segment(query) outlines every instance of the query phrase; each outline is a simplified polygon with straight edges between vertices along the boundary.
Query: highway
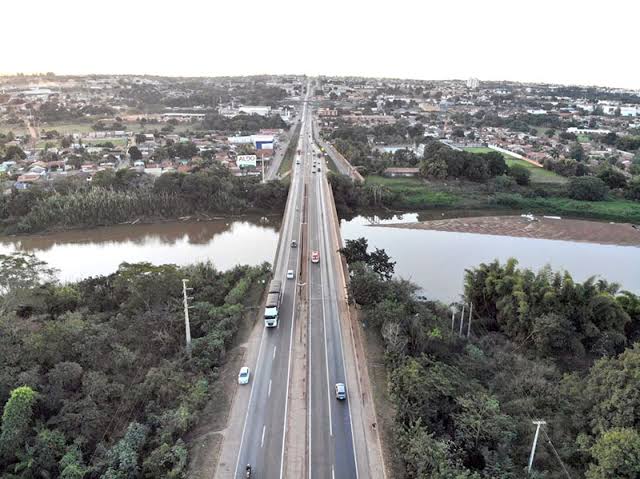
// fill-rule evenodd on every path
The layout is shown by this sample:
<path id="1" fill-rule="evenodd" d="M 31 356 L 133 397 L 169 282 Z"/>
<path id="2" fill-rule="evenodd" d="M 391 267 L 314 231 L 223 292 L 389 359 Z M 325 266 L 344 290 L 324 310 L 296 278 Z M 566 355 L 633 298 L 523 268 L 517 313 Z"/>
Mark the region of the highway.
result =
<path id="1" fill-rule="evenodd" d="M 309 361 L 308 396 L 309 400 L 308 419 L 309 478 L 357 478 L 357 473 L 352 434 L 350 406 L 349 400 L 336 401 L 334 389 L 335 383 L 345 383 L 349 393 L 349 386 L 345 373 L 336 284 L 336 280 L 340 274 L 336 268 L 334 252 L 337 248 L 330 234 L 332 221 L 327 215 L 333 205 L 328 203 L 324 160 L 317 159 L 318 164 L 322 164 L 322 172 L 312 173 L 309 191 L 309 250 L 320 252 L 320 263 L 311 265 L 309 273 L 309 290 L 308 355 Z M 319 150 L 314 145 L 314 156 Z"/>
<path id="2" fill-rule="evenodd" d="M 290 188 L 274 264 L 274 278 L 282 281 L 284 291 L 277 328 L 266 328 L 261 321 L 247 348 L 246 363 L 251 369 L 251 380 L 248 386 L 240 386 L 235 398 L 216 473 L 216 478 L 244 478 L 246 464 L 252 465 L 253 478 L 307 477 L 311 479 L 359 478 L 359 474 L 354 446 L 351 415 L 351 396 L 345 402 L 335 399 L 334 385 L 339 382 L 345 383 L 349 396 L 350 385 L 346 375 L 340 318 L 339 292 L 341 273 L 336 252 L 338 246 L 335 222 L 329 212 L 334 208 L 325 174 L 327 170 L 325 162 L 317 157 L 320 150 L 312 140 L 312 115 L 307 105 L 308 92 L 301 111 L 301 132 L 291 176 Z M 302 408 L 290 410 L 292 370 L 294 366 L 303 372 L 303 381 L 294 385 L 307 390 Z M 306 330 L 306 362 L 293 364 L 294 338 L 298 339 L 302 330 Z M 297 428 L 293 437 L 306 437 L 306 444 L 301 448 L 302 439 L 292 448 L 286 437 L 290 427 Z M 312 250 L 320 253 L 320 262 L 316 264 L 310 262 Z M 295 279 L 285 279 L 289 268 L 296 273 Z M 299 243 L 297 248 L 290 247 L 294 238 Z M 353 401 L 357 401 L 358 394 L 354 386 Z"/>
<path id="3" fill-rule="evenodd" d="M 303 173 L 296 168 L 293 174 L 275 261 L 274 278 L 282 280 L 283 288 L 283 297 L 279 312 L 279 325 L 275 328 L 268 328 L 258 325 L 263 328 L 256 365 L 250 365 L 252 371 L 251 390 L 233 477 L 244 477 L 244 466 L 251 464 L 256 477 L 271 478 L 282 478 L 284 449 L 288 402 L 288 391 L 290 379 L 292 336 L 297 297 L 297 279 L 291 280 L 286 279 L 287 270 L 291 269 L 297 274 L 300 269 L 299 248 L 291 248 L 291 242 L 294 238 L 300 244 L 300 235 L 303 194 Z M 305 129 L 305 115 L 301 126 Z"/>

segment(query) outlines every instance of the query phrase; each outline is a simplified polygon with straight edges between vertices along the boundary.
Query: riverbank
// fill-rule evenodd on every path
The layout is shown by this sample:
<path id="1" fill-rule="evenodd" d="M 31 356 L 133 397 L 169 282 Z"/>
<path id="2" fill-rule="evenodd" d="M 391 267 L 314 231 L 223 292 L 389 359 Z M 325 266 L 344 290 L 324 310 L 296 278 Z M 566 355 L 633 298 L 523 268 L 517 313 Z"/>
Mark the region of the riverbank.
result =
<path id="1" fill-rule="evenodd" d="M 186 224 L 202 223 L 203 224 L 222 221 L 228 222 L 247 221 L 254 223 L 263 218 L 267 218 L 267 223 L 278 223 L 283 213 L 271 210 L 253 209 L 244 213 L 230 214 L 209 214 L 202 212 L 185 215 L 165 216 L 139 216 L 126 221 L 114 223 L 109 222 L 71 225 L 59 224 L 43 230 L 29 231 L 17 231 L 14 224 L 7 224 L 0 226 L 0 243 L 3 239 L 26 238 L 40 238 L 51 237 L 62 234 L 76 235 L 83 238 L 88 231 L 97 231 L 122 228 L 133 226 L 149 226 L 173 224 L 179 223 Z"/>
<path id="2" fill-rule="evenodd" d="M 527 217 L 517 216 L 486 216 L 482 217 L 452 218 L 411 223 L 389 224 L 381 226 L 394 228 L 428 230 L 465 233 L 556 240 L 640 247 L 640 229 L 628 223 L 610 223 L 571 219 L 565 219 L 531 216 Z"/>
<path id="3" fill-rule="evenodd" d="M 515 187 L 513 192 L 497 192 L 493 186 L 476 183 L 455 181 L 438 182 L 434 181 L 425 181 L 419 178 L 388 178 L 372 175 L 367 177 L 365 186 L 377 191 L 377 195 L 382 198 L 386 206 L 396 209 L 409 211 L 452 208 L 457 209 L 500 209 L 521 213 L 533 212 L 543 214 L 595 219 L 640 224 L 640 202 L 614 198 L 603 201 L 581 201 L 567 198 L 563 185 L 552 184 L 527 187 Z"/>

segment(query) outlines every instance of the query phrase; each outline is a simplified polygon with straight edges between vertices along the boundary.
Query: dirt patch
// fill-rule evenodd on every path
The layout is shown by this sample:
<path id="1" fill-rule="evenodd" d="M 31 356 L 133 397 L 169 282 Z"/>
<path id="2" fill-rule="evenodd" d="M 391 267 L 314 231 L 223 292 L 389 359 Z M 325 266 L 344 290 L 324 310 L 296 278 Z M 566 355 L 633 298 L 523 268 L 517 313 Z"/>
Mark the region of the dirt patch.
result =
<path id="1" fill-rule="evenodd" d="M 190 461 L 188 477 L 198 479 L 211 478 L 215 472 L 218 459 L 218 455 L 211 452 L 219 452 L 223 441 L 223 435 L 216 433 L 209 433 L 191 442 L 190 447 Z"/>
<path id="2" fill-rule="evenodd" d="M 380 337 L 372 328 L 363 327 L 365 356 L 368 370 L 372 393 L 375 405 L 378 431 L 380 436 L 384 460 L 387 470 L 387 477 L 394 478 L 404 477 L 404 469 L 396 451 L 393 432 L 395 420 L 395 408 L 388 395 L 388 382 L 387 371 L 384 361 L 384 346 Z"/>
<path id="3" fill-rule="evenodd" d="M 521 216 L 488 216 L 471 218 L 455 218 L 422 222 L 385 225 L 375 225 L 386 227 L 443 231 L 532 238 L 582 242 L 629 246 L 640 246 L 640 227 L 627 223 L 610 223 L 570 219 L 555 219 L 550 217 L 534 216 L 525 217 Z"/>

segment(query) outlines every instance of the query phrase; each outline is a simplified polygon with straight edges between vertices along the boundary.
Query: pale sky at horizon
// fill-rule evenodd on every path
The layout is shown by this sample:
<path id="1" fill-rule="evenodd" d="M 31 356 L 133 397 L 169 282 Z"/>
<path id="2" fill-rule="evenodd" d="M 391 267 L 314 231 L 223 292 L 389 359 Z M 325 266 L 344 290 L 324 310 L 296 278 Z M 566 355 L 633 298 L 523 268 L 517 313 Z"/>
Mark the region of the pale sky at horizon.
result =
<path id="1" fill-rule="evenodd" d="M 608 86 L 640 89 L 640 63 L 637 56 L 640 43 L 640 1 L 611 0 L 605 3 L 588 0 L 540 0 L 529 2 L 497 0 L 399 1 L 326 0 L 312 3 L 289 0 L 263 1 L 256 0 L 211 2 L 192 0 L 177 2 L 138 0 L 32 0 L 28 2 L 9 0 L 3 6 L 3 22 L 0 33 L 3 50 L 0 73 L 27 73 L 52 71 L 58 74 L 152 74 L 176 76 L 209 76 L 267 74 L 347 75 L 423 79 L 459 79 L 502 80 Z"/>

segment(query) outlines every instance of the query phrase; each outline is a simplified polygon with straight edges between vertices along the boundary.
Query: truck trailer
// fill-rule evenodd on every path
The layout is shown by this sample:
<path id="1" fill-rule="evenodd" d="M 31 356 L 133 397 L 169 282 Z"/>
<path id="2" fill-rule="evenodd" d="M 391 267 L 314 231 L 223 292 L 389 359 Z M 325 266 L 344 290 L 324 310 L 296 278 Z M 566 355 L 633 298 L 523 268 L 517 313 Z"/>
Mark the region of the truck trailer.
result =
<path id="1" fill-rule="evenodd" d="M 270 283 L 265 308 L 264 318 L 266 327 L 277 327 L 278 323 L 278 315 L 282 294 L 282 284 L 280 280 L 272 280 Z"/>

